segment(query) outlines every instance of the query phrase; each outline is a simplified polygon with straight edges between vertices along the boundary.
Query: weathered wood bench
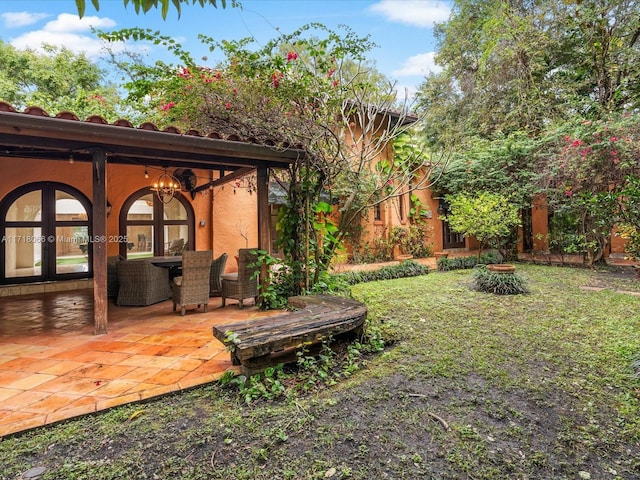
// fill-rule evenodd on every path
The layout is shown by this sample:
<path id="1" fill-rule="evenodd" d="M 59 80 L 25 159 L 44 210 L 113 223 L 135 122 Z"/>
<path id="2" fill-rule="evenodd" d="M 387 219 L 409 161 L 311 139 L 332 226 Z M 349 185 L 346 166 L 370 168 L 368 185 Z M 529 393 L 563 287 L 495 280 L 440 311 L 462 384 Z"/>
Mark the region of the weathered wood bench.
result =
<path id="1" fill-rule="evenodd" d="M 263 371 L 269 366 L 275 363 L 273 357 L 289 349 L 294 349 L 304 344 L 320 342 L 329 338 L 349 334 L 358 335 L 362 333 L 367 312 L 366 305 L 351 299 L 325 295 L 313 295 L 309 296 L 290 297 L 289 304 L 296 310 L 278 315 L 213 326 L 213 335 L 227 346 L 231 352 L 232 363 L 241 367 L 242 374 L 249 376 Z"/>

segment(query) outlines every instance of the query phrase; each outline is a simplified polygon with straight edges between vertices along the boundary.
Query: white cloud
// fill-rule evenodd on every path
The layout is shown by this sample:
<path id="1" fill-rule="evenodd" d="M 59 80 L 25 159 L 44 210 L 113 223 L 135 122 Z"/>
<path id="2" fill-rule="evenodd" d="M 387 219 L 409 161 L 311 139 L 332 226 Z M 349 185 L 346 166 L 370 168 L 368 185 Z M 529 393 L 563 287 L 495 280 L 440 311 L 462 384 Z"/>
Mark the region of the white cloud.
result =
<path id="1" fill-rule="evenodd" d="M 111 19 L 106 17 L 102 18 L 95 16 L 88 16 L 81 19 L 76 15 L 63 13 L 63 14 L 58 15 L 57 19 L 49 22 L 45 25 L 44 30 L 51 32 L 73 32 L 90 31 L 92 27 L 97 28 L 110 28 L 115 26 L 116 22 Z"/>
<path id="2" fill-rule="evenodd" d="M 17 28 L 26 26 L 34 24 L 43 19 L 47 18 L 50 14 L 42 13 L 32 13 L 23 11 L 21 12 L 7 12 L 0 15 L 0 19 L 1 18 L 5 27 L 10 28 Z"/>
<path id="3" fill-rule="evenodd" d="M 101 41 L 96 36 L 83 34 L 83 32 L 90 32 L 91 28 L 113 28 L 116 24 L 112 19 L 90 16 L 80 19 L 77 15 L 69 14 L 61 14 L 54 20 L 46 23 L 42 29 L 25 33 L 13 39 L 10 43 L 17 49 L 31 49 L 39 52 L 44 44 L 64 47 L 76 53 L 84 52 L 88 57 L 96 57 L 100 54 L 102 47 Z M 118 49 L 117 45 L 112 45 L 113 49 Z"/>
<path id="4" fill-rule="evenodd" d="M 373 12 L 385 16 L 389 21 L 402 23 L 418 27 L 431 28 L 437 22 L 443 22 L 448 20 L 451 10 L 451 5 L 447 2 L 443 1 L 421 0 L 381 0 L 368 8 Z"/>
<path id="5" fill-rule="evenodd" d="M 393 77 L 421 76 L 425 76 L 431 73 L 439 73 L 442 69 L 441 67 L 435 64 L 435 52 L 429 52 L 412 56 L 405 60 L 400 68 L 392 72 Z"/>

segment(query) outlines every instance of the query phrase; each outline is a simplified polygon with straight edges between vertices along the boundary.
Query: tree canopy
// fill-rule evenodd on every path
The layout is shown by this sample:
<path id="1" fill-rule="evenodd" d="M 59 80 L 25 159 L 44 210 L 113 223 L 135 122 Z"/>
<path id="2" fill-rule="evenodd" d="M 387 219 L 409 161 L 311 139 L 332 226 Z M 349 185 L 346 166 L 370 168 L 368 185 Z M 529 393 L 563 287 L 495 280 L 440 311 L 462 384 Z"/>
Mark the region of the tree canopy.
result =
<path id="1" fill-rule="evenodd" d="M 43 54 L 29 50 L 19 50 L 10 45 L 0 41 L 0 99 L 7 102 L 20 109 L 34 104 L 53 114 L 67 109 L 82 118 L 99 113 L 111 121 L 115 119 L 119 105 L 119 98 L 115 87 L 107 82 L 104 71 L 83 54 L 75 54 L 68 49 L 45 45 Z"/>
<path id="2" fill-rule="evenodd" d="M 181 13 L 182 4 L 198 4 L 202 7 L 210 5 L 217 9 L 219 4 L 222 8 L 226 8 L 227 0 L 123 0 L 126 8 L 130 2 L 133 6 L 137 15 L 141 12 L 146 13 L 152 9 L 160 8 L 163 20 L 165 20 L 171 5 L 176 9 L 179 17 Z M 86 0 L 75 0 L 80 19 L 84 16 L 86 8 Z M 90 0 L 95 9 L 99 12 L 100 4 L 100 0 Z M 239 7 L 240 3 L 235 0 L 231 0 L 231 7 Z"/>
<path id="3" fill-rule="evenodd" d="M 420 88 L 419 101 L 425 113 L 424 139 L 430 145 L 447 143 L 455 144 L 455 154 L 438 184 L 439 191 L 449 194 L 483 190 L 509 195 L 522 206 L 530 205 L 533 194 L 545 193 L 555 213 L 564 212 L 580 221 L 572 222 L 590 259 L 599 259 L 607 243 L 610 229 L 625 207 L 605 200 L 619 198 L 628 178 L 640 175 L 639 153 L 640 149 L 640 71 L 637 67 L 640 60 L 640 18 L 637 14 L 637 2 L 629 0 L 570 0 L 559 2 L 457 0 L 450 20 L 436 28 L 439 50 L 436 59 L 443 68 L 441 73 L 428 77 Z"/>

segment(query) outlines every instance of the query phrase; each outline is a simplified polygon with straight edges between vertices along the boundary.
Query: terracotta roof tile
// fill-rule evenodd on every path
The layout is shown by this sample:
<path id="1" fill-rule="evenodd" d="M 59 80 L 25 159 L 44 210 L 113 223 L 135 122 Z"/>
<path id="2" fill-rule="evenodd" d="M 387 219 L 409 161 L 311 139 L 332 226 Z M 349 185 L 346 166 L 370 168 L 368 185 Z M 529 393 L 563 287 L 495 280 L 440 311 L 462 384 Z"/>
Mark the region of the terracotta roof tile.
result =
<path id="1" fill-rule="evenodd" d="M 126 127 L 130 128 L 134 128 L 133 124 L 129 121 L 125 119 L 118 119 L 112 124 L 115 126 Z"/>
<path id="2" fill-rule="evenodd" d="M 62 111 L 57 114 L 56 117 L 57 118 L 65 119 L 70 120 L 79 121 L 79 119 L 74 113 L 67 111 Z"/>
<path id="3" fill-rule="evenodd" d="M 16 111 L 13 106 L 12 106 L 9 104 L 4 102 L 0 102 L 0 111 L 9 112 L 13 112 L 15 113 Z"/>
<path id="4" fill-rule="evenodd" d="M 159 128 L 154 124 L 150 122 L 143 122 L 139 127 L 139 129 L 146 130 L 155 131 L 159 131 Z"/>
<path id="5" fill-rule="evenodd" d="M 84 122 L 122 127 L 135 128 L 143 130 L 162 132 L 167 134 L 192 136 L 199 137 L 206 137 L 212 139 L 218 139 L 269 146 L 274 147 L 279 143 L 272 140 L 260 141 L 253 137 L 244 139 L 234 133 L 226 136 L 214 131 L 205 134 L 193 128 L 182 134 L 176 126 L 168 126 L 161 130 L 158 126 L 151 122 L 144 122 L 136 128 L 129 120 L 123 119 L 119 119 L 110 124 L 105 118 L 99 115 L 90 115 Z M 5 112 L 55 118 L 76 121 L 82 121 L 75 113 L 68 111 L 63 111 L 52 117 L 43 108 L 36 106 L 29 106 L 21 112 L 19 111 L 9 103 L 0 101 L 0 112 Z M 282 145 L 286 148 L 291 148 L 291 145 Z M 299 145 L 294 148 L 301 148 Z"/>
<path id="6" fill-rule="evenodd" d="M 35 106 L 30 106 L 25 109 L 24 113 L 27 114 L 32 115 L 49 117 L 49 114 L 43 109 L 39 107 Z"/>
<path id="7" fill-rule="evenodd" d="M 89 123 L 108 125 L 108 124 L 107 120 L 102 117 L 98 115 L 90 115 L 85 121 Z"/>

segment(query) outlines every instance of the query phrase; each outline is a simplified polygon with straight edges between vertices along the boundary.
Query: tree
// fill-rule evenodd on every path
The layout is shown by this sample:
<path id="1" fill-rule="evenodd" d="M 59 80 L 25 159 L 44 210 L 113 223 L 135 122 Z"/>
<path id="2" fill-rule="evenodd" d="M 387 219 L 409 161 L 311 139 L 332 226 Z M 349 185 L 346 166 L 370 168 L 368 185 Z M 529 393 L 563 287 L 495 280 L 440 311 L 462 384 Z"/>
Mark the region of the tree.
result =
<path id="1" fill-rule="evenodd" d="M 507 239 L 512 235 L 514 227 L 520 225 L 519 210 L 518 206 L 510 203 L 508 198 L 502 195 L 486 192 L 480 192 L 473 195 L 460 194 L 446 197 L 449 207 L 449 213 L 442 219 L 448 222 L 452 231 L 466 235 L 476 237 L 480 244 L 478 258 L 480 257 L 482 250 L 490 246 L 496 248 L 503 248 L 506 244 Z"/>
<path id="2" fill-rule="evenodd" d="M 611 225 L 616 207 L 615 196 L 628 176 L 640 174 L 637 155 L 640 138 L 637 134 L 640 100 L 640 71 L 635 67 L 640 59 L 640 23 L 636 2 L 625 0 L 574 0 L 554 2 L 458 0 L 450 21 L 437 27 L 440 46 L 437 60 L 444 68 L 440 74 L 427 78 L 419 93 L 421 105 L 425 110 L 424 139 L 430 146 L 455 141 L 457 151 L 437 187 L 446 193 L 484 189 L 511 195 L 515 188 L 523 205 L 537 192 L 546 193 L 554 210 L 563 211 L 578 219 L 579 230 L 572 233 L 581 236 L 589 262 L 599 259 L 608 242 L 607 226 Z"/>
<path id="3" fill-rule="evenodd" d="M 19 109 L 32 105 L 40 106 L 50 113 L 57 113 L 64 110 L 69 110 L 83 119 L 90 115 L 99 114 L 113 121 L 118 117 L 119 97 L 114 86 L 107 82 L 103 71 L 83 54 L 75 54 L 67 49 L 44 45 L 44 53 L 40 54 L 30 50 L 18 50 L 0 40 L 0 99 Z"/>
<path id="4" fill-rule="evenodd" d="M 640 104 L 639 87 L 640 73 L 635 66 L 639 57 L 640 25 L 636 2 L 625 0 L 599 0 L 554 2 L 458 0 L 451 19 L 437 28 L 436 35 L 440 45 L 436 61 L 445 68 L 439 75 L 428 77 L 420 89 L 420 98 L 426 110 L 428 133 L 435 141 L 452 130 L 461 138 L 475 135 L 490 138 L 494 135 L 507 135 L 521 129 L 535 134 L 545 129 L 548 122 L 574 115 L 595 119 L 610 112 L 623 109 L 631 111 Z"/>
<path id="5" fill-rule="evenodd" d="M 161 7 L 162 18 L 166 20 L 170 5 L 173 5 L 180 17 L 181 11 L 182 4 L 199 4 L 202 8 L 207 4 L 217 8 L 219 3 L 222 8 L 226 8 L 227 0 L 123 0 L 126 8 L 130 2 L 134 7 L 137 15 L 141 11 L 146 14 L 150 9 Z M 75 0 L 80 19 L 84 16 L 86 7 L 86 0 Z M 93 6 L 98 12 L 100 7 L 100 0 L 90 0 Z M 231 6 L 235 8 L 241 5 L 237 0 L 231 0 Z"/>
<path id="6" fill-rule="evenodd" d="M 253 39 L 217 42 L 206 36 L 200 37 L 212 50 L 219 49 L 227 59 L 215 67 L 200 66 L 167 37 L 157 37 L 154 32 L 138 29 L 102 34 L 107 40 L 121 40 L 127 38 L 146 39 L 166 44 L 184 63 L 179 67 L 156 64 L 155 69 L 140 65 L 130 70 L 133 81 L 127 84 L 133 101 L 145 100 L 137 104 L 154 115 L 159 123 L 235 135 L 283 146 L 298 145 L 307 152 L 306 157 L 293 164 L 286 175 L 273 177 L 288 191 L 288 205 L 282 209 L 280 228 L 283 249 L 299 278 L 292 284 L 311 288 L 327 270 L 334 252 L 346 237 L 349 228 L 367 208 L 404 193 L 409 186 L 413 189 L 426 188 L 430 182 L 429 168 L 439 162 L 436 155 L 426 155 L 414 139 L 412 149 L 403 149 L 407 153 L 388 160 L 391 145 L 418 119 L 410 116 L 407 103 L 400 109 L 396 104 L 394 83 L 384 82 L 366 61 L 365 54 L 373 45 L 367 37 L 359 37 L 346 27 L 343 32 L 333 31 L 320 24 L 308 24 L 289 35 L 283 35 L 256 50 L 252 49 Z M 334 218 L 331 205 L 322 199 L 328 195 L 338 206 L 338 215 Z"/>

